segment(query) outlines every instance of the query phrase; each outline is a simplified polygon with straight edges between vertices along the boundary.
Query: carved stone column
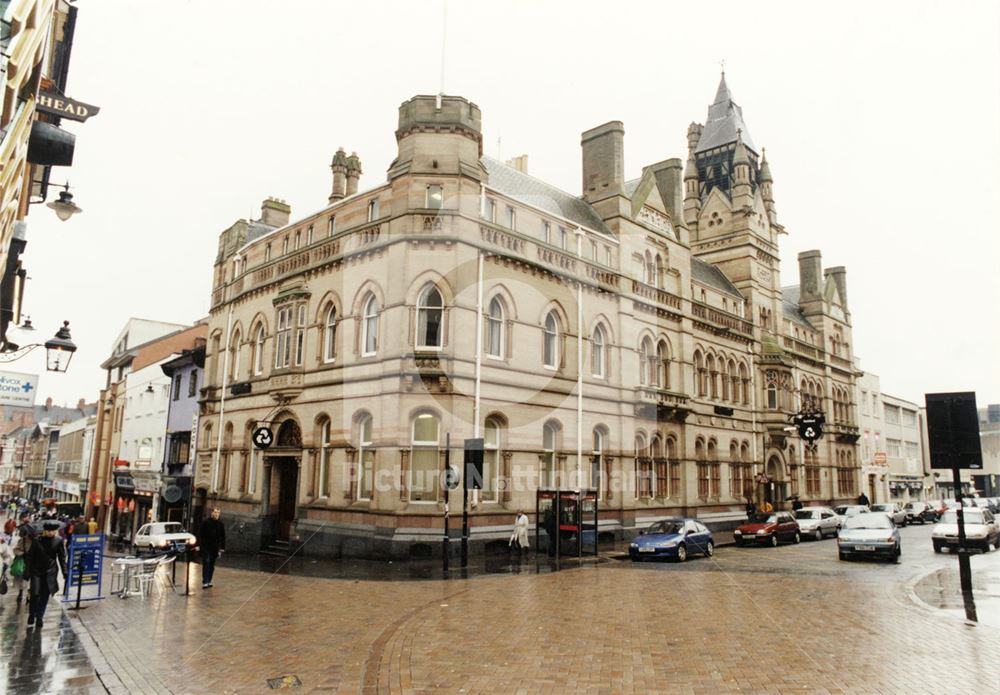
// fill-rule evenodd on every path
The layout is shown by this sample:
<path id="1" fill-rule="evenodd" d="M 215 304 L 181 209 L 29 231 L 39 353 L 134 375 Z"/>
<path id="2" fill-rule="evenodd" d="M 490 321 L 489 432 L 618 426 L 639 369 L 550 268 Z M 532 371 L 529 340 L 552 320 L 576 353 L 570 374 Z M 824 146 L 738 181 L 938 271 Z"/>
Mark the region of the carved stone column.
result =
<path id="1" fill-rule="evenodd" d="M 566 464 L 568 457 L 566 454 L 558 454 L 556 457 L 556 472 L 558 484 L 558 487 L 563 488 L 564 486 L 566 470 Z"/>
<path id="2" fill-rule="evenodd" d="M 400 450 L 400 501 L 407 502 L 409 497 L 407 484 L 409 467 L 410 452 L 409 448 L 401 448 Z"/>
<path id="3" fill-rule="evenodd" d="M 355 473 L 357 469 L 357 461 L 358 449 L 349 446 L 345 448 L 345 471 L 348 475 L 344 491 L 344 499 L 351 502 L 355 497 L 357 477 Z"/>
<path id="4" fill-rule="evenodd" d="M 606 481 L 605 489 L 606 499 L 609 501 L 613 499 L 613 488 L 612 484 L 614 468 L 614 457 L 607 455 L 603 457 L 603 463 L 605 471 Z"/>
<path id="5" fill-rule="evenodd" d="M 505 451 L 500 454 L 502 460 L 500 477 L 504 484 L 500 497 L 500 502 L 506 505 L 511 501 L 511 492 L 512 482 L 511 478 L 512 460 L 512 452 Z"/>

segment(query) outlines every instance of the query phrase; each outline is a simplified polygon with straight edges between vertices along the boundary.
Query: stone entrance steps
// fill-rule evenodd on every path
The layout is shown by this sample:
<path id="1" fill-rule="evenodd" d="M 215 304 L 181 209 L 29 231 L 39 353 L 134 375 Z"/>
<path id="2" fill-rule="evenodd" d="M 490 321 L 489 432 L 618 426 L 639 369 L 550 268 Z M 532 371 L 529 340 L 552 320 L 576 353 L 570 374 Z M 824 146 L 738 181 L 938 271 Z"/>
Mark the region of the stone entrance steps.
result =
<path id="1" fill-rule="evenodd" d="M 288 541 L 280 540 L 276 540 L 260 551 L 261 555 L 273 557 L 286 558 L 291 554 L 292 550 L 290 543 Z"/>

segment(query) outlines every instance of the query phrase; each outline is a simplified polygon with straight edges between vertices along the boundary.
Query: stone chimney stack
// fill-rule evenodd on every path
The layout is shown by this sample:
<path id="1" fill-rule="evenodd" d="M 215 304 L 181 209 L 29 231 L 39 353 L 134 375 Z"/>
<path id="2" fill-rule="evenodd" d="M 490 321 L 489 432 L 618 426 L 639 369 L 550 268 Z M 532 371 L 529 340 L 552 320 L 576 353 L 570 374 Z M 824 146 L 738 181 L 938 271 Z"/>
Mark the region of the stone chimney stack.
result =
<path id="1" fill-rule="evenodd" d="M 343 148 L 341 146 L 334 155 L 330 166 L 333 174 L 333 184 L 331 193 L 327 202 L 332 203 L 345 197 L 346 190 L 347 157 Z"/>
<path id="2" fill-rule="evenodd" d="M 275 227 L 283 227 L 289 223 L 291 208 L 286 201 L 272 197 L 268 197 L 263 202 L 261 208 L 261 222 L 267 225 Z"/>
<path id="3" fill-rule="evenodd" d="M 622 192 L 624 181 L 624 127 L 621 121 L 612 121 L 582 133 L 581 138 L 583 165 L 583 197 L 589 201 L 600 199 Z"/>
<path id="4" fill-rule="evenodd" d="M 361 162 L 356 152 L 353 152 L 346 160 L 346 195 L 351 196 L 357 193 L 358 188 L 359 178 L 362 173 Z"/>
<path id="5" fill-rule="evenodd" d="M 822 310 L 822 282 L 823 278 L 821 254 L 820 250 L 808 250 L 798 254 L 800 285 L 799 305 L 806 314 L 811 313 L 810 308 Z"/>
<path id="6" fill-rule="evenodd" d="M 528 174 L 528 154 L 522 154 L 514 157 L 506 161 L 506 165 L 524 174 Z"/>
<path id="7" fill-rule="evenodd" d="M 51 397 L 47 397 L 45 403 L 45 410 L 49 412 L 52 408 L 53 403 L 53 399 Z"/>
<path id="8" fill-rule="evenodd" d="M 824 271 L 824 276 L 831 279 L 834 283 L 836 287 L 842 303 L 845 313 L 848 309 L 848 302 L 846 286 L 846 269 L 843 265 L 829 268 Z"/>
<path id="9" fill-rule="evenodd" d="M 78 410 L 83 411 L 86 407 L 86 401 L 83 397 L 78 400 L 77 406 L 76 406 Z"/>

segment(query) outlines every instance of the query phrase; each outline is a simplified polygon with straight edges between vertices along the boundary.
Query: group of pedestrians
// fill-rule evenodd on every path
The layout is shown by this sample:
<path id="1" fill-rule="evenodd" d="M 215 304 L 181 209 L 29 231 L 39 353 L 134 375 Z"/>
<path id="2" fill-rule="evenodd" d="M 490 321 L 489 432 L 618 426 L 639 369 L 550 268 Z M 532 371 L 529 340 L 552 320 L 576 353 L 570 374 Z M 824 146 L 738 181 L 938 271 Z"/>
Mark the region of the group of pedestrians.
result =
<path id="1" fill-rule="evenodd" d="M 28 629 L 42 628 L 47 605 L 51 596 L 59 593 L 61 576 L 64 582 L 68 571 L 64 539 L 59 534 L 62 524 L 57 519 L 45 517 L 35 522 L 33 512 L 25 510 L 21 512 L 17 521 L 12 517 L 5 522 L 0 542 L 0 585 L 5 586 L 10 582 L 16 594 L 15 601 L 19 604 L 25 600 L 27 593 L 28 613 Z"/>

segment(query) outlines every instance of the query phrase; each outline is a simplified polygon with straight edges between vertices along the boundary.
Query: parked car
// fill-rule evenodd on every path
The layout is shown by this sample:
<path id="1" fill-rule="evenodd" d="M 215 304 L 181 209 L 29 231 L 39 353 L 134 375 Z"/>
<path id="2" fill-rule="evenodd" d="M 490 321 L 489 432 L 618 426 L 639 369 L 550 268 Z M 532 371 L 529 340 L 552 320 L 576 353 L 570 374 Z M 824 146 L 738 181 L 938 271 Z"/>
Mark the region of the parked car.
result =
<path id="1" fill-rule="evenodd" d="M 150 550 L 166 550 L 172 548 L 175 542 L 185 542 L 189 548 L 195 546 L 197 542 L 196 537 L 190 533 L 186 532 L 181 524 L 177 522 L 154 522 L 142 526 L 137 532 L 133 540 L 133 546 L 135 550 L 145 549 Z"/>
<path id="2" fill-rule="evenodd" d="M 988 552 L 991 544 L 995 548 L 1000 548 L 1000 529 L 994 516 L 988 509 L 966 508 L 963 512 L 963 517 L 967 547 L 980 549 L 984 552 Z M 939 553 L 945 547 L 959 547 L 957 510 L 948 510 L 932 530 L 932 542 L 934 551 Z"/>
<path id="3" fill-rule="evenodd" d="M 875 504 L 870 506 L 870 511 L 886 513 L 893 521 L 895 525 L 901 527 L 906 525 L 907 520 L 906 513 L 898 503 L 883 503 L 881 504 Z"/>
<path id="4" fill-rule="evenodd" d="M 755 515 L 753 519 L 741 524 L 734 532 L 734 539 L 737 545 L 756 544 L 768 544 L 773 547 L 778 545 L 779 540 L 791 541 L 798 544 L 801 538 L 799 525 L 789 512 L 778 512 L 770 514 L 763 513 Z"/>
<path id="5" fill-rule="evenodd" d="M 973 498 L 973 502 L 977 508 L 987 509 L 995 515 L 998 513 L 997 505 L 989 498 Z"/>
<path id="6" fill-rule="evenodd" d="M 926 502 L 908 502 L 904 508 L 907 518 L 908 523 L 917 523 L 924 524 L 928 522 L 934 523 L 938 520 L 939 515 L 936 509 Z"/>
<path id="7" fill-rule="evenodd" d="M 866 505 L 842 505 L 834 508 L 834 510 L 841 528 L 842 528 L 847 519 L 860 514 L 869 513 L 871 509 Z"/>
<path id="8" fill-rule="evenodd" d="M 684 562 L 691 553 L 698 553 L 710 558 L 714 553 L 714 541 L 710 530 L 701 523 L 693 519 L 685 518 L 670 518 L 653 523 L 646 531 L 640 531 L 640 536 L 632 540 L 629 546 L 629 554 L 632 560 L 659 557 L 668 557 Z"/>
<path id="9" fill-rule="evenodd" d="M 900 534 L 895 524 L 887 514 L 880 512 L 874 512 L 856 515 L 847 519 L 841 529 L 838 538 L 838 552 L 840 560 L 846 560 L 854 556 L 883 557 L 898 562 L 901 554 Z"/>
<path id="10" fill-rule="evenodd" d="M 839 526 L 839 522 L 833 510 L 827 507 L 805 507 L 792 513 L 799 526 L 802 535 L 820 540 L 827 536 L 836 536 Z"/>

